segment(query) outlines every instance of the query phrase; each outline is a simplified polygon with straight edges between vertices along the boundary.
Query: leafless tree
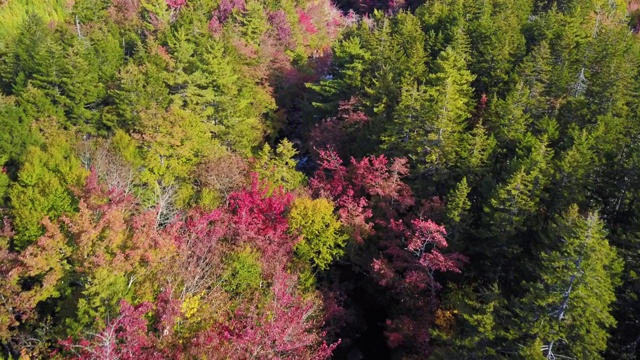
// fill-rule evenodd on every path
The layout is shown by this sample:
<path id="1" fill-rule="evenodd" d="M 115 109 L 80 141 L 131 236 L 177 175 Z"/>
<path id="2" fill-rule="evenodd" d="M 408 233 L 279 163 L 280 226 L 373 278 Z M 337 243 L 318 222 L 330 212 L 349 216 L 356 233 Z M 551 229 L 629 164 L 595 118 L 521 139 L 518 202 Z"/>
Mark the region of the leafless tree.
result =
<path id="1" fill-rule="evenodd" d="M 178 215 L 179 210 L 175 204 L 177 190 L 177 186 L 173 183 L 169 184 L 165 184 L 160 180 L 155 183 L 154 194 L 154 203 L 153 207 L 156 212 L 156 227 L 163 227 L 174 221 Z"/>
<path id="2" fill-rule="evenodd" d="M 133 190 L 134 178 L 134 170 L 111 146 L 109 141 L 105 142 L 83 141 L 79 148 L 79 153 L 81 161 L 84 167 L 88 169 L 93 169 L 101 180 L 104 181 L 109 189 L 116 189 L 128 195 Z"/>
<path id="3" fill-rule="evenodd" d="M 230 154 L 225 156 L 208 160 L 201 164 L 196 171 L 196 177 L 199 183 L 204 187 L 208 188 L 217 192 L 225 199 L 232 192 L 241 189 L 247 185 L 248 173 L 249 170 L 248 165 L 239 155 Z"/>

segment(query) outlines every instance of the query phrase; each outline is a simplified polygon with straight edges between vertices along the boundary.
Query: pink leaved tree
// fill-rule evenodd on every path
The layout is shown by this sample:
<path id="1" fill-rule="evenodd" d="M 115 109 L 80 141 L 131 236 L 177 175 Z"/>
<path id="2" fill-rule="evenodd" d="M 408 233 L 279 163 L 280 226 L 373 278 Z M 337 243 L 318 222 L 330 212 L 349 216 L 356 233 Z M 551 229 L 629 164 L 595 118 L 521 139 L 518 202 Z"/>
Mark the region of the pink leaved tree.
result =
<path id="1" fill-rule="evenodd" d="M 297 238 L 293 238 L 288 232 L 287 211 L 294 198 L 291 193 L 286 193 L 281 189 L 277 189 L 270 196 L 268 186 L 259 182 L 257 176 L 254 172 L 252 185 L 250 189 L 237 192 L 229 196 L 228 212 L 230 217 L 230 236 L 239 242 L 253 245 L 259 249 L 263 257 L 269 261 L 264 264 L 264 270 L 273 274 L 280 266 L 284 266 L 290 258 Z"/>
<path id="2" fill-rule="evenodd" d="M 299 22 L 302 28 L 309 34 L 314 34 L 318 32 L 317 28 L 316 27 L 313 23 L 312 18 L 304 11 L 300 9 L 297 10 L 297 11 Z"/>
<path id="3" fill-rule="evenodd" d="M 311 300 L 306 300 L 296 293 L 295 288 L 296 278 L 284 271 L 279 271 L 273 278 L 271 288 L 272 300 L 260 310 L 253 304 L 249 304 L 236 310 L 227 322 L 219 323 L 198 335 L 189 345 L 188 354 L 197 358 L 220 359 L 292 359 L 329 359 L 338 343 L 329 345 L 322 341 L 323 334 L 318 330 L 322 320 L 317 311 L 317 304 Z"/>
<path id="4" fill-rule="evenodd" d="M 440 203 L 437 199 L 428 202 L 422 207 L 415 206 L 415 199 L 404 178 L 409 172 L 406 159 L 398 158 L 390 160 L 383 155 L 366 157 L 359 160 L 351 159 L 349 166 L 344 165 L 339 155 L 330 148 L 319 152 L 320 166 L 310 182 L 310 187 L 316 196 L 322 196 L 333 200 L 340 219 L 354 240 L 362 245 L 361 250 L 351 256 L 355 266 L 367 269 L 382 291 L 387 291 L 391 299 L 385 306 L 391 316 L 387 321 L 385 334 L 390 348 L 402 347 L 403 352 L 425 355 L 429 353 L 429 331 L 439 304 L 437 292 L 441 287 L 437 279 L 438 273 L 459 272 L 466 258 L 458 253 L 446 253 L 447 244 L 445 228 L 431 220 L 425 220 L 416 214 L 433 215 Z M 328 306 L 338 314 L 335 318 L 339 323 L 344 316 L 334 300 Z"/>
<path id="5" fill-rule="evenodd" d="M 220 0 L 218 8 L 214 10 L 212 14 L 212 18 L 209 24 L 209 30 L 216 35 L 220 35 L 223 27 L 226 22 L 234 11 L 240 12 L 244 12 L 246 9 L 246 4 L 244 0 Z"/>
<path id="6" fill-rule="evenodd" d="M 398 158 L 389 161 L 384 155 L 367 157 L 361 160 L 351 159 L 350 168 L 345 167 L 341 159 L 335 151 L 329 149 L 319 151 L 320 161 L 320 167 L 316 172 L 310 182 L 310 187 L 316 195 L 332 199 L 336 206 L 340 219 L 347 228 L 354 239 L 361 243 L 365 238 L 374 234 L 374 223 L 384 225 L 388 220 L 393 218 L 413 204 L 414 200 L 410 188 L 400 179 L 408 173 L 406 159 Z M 382 216 L 376 216 L 374 221 L 374 211 Z"/>
<path id="7" fill-rule="evenodd" d="M 436 278 L 436 272 L 461 272 L 460 268 L 467 261 L 466 257 L 456 253 L 445 253 L 444 251 L 448 245 L 446 241 L 446 229 L 430 220 L 414 219 L 408 227 L 401 221 L 393 221 L 380 244 L 384 250 L 381 255 L 372 261 L 372 274 L 381 286 L 390 290 L 396 300 L 396 316 L 387 320 L 385 333 L 389 346 L 393 348 L 400 346 L 410 347 L 419 352 L 426 354 L 429 350 L 429 330 L 434 320 L 434 315 L 439 305 L 437 292 L 441 287 Z"/>
<path id="8" fill-rule="evenodd" d="M 134 306 L 123 300 L 120 305 L 121 309 L 119 316 L 112 320 L 102 332 L 76 342 L 71 338 L 59 342 L 66 354 L 70 357 L 80 360 L 107 359 L 138 360 L 165 358 L 172 358 L 169 353 L 162 351 L 159 346 L 159 340 L 156 334 L 148 332 L 148 322 L 144 316 L 153 310 L 153 304 L 146 302 Z"/>
<path id="9" fill-rule="evenodd" d="M 323 340 L 324 334 L 321 330 L 324 320 L 318 298 L 311 296 L 302 296 L 297 289 L 297 278 L 286 271 L 297 238 L 288 232 L 287 214 L 293 195 L 278 189 L 272 192 L 253 175 L 252 187 L 229 194 L 227 204 L 213 211 L 194 211 L 161 230 L 153 226 L 130 224 L 131 238 L 154 239 L 157 232 L 161 231 L 162 239 L 171 239 L 175 254 L 159 273 L 157 280 L 170 284 L 152 300 L 133 305 L 126 301 L 121 301 L 118 316 L 105 322 L 99 332 L 90 334 L 79 340 L 71 338 L 59 342 L 64 355 L 80 359 L 170 359 L 174 358 L 243 359 L 329 359 L 337 344 L 328 345 Z M 233 308 L 225 309 L 225 302 L 214 303 L 220 277 L 225 268 L 225 256 L 235 250 L 250 246 L 261 253 L 262 290 L 240 299 Z M 92 203 L 100 204 L 100 184 L 89 180 L 88 185 L 97 196 Z M 217 315 L 209 316 L 208 309 L 216 309 Z M 141 256 L 136 249 L 131 255 L 136 259 Z M 90 266 L 99 259 L 88 257 Z"/>
<path id="10" fill-rule="evenodd" d="M 173 10 L 175 10 L 180 8 L 186 4 L 186 0 L 166 0 L 167 5 Z"/>

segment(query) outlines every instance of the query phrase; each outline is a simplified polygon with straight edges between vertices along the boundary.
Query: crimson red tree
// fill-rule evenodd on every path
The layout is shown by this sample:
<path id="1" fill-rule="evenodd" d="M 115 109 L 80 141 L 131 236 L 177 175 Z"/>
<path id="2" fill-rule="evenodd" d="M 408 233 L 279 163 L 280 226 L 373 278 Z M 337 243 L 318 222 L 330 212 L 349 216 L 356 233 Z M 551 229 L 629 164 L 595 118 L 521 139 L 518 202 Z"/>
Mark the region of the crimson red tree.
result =
<path id="1" fill-rule="evenodd" d="M 444 252 L 447 246 L 445 227 L 413 215 L 416 209 L 414 196 L 403 178 L 408 172 L 406 160 L 401 158 L 390 160 L 383 155 L 368 157 L 358 160 L 352 158 L 349 167 L 345 166 L 336 152 L 330 149 L 320 151 L 320 167 L 310 182 L 310 186 L 316 195 L 327 197 L 333 200 L 341 220 L 360 247 L 353 247 L 350 258 L 354 266 L 367 270 L 380 288 L 387 290 L 388 299 L 384 306 L 389 313 L 385 334 L 390 348 L 402 347 L 405 353 L 418 353 L 424 356 L 429 350 L 429 330 L 439 303 L 436 293 L 441 287 L 436 278 L 436 272 L 460 272 L 460 267 L 466 258 L 456 253 L 448 254 Z"/>

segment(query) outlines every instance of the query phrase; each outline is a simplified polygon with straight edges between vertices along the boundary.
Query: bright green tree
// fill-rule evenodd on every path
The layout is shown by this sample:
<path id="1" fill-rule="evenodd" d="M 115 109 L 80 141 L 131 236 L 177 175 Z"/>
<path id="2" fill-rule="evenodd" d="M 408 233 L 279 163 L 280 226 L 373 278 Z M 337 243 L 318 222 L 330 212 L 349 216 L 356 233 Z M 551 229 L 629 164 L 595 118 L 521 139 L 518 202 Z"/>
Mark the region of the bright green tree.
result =
<path id="1" fill-rule="evenodd" d="M 301 240 L 296 245 L 294 249 L 297 258 L 304 262 L 309 263 L 320 270 L 325 270 L 334 260 L 342 255 L 345 244 L 348 237 L 341 229 L 341 224 L 334 214 L 334 209 L 332 203 L 326 199 L 322 198 L 313 200 L 309 198 L 304 197 L 296 199 L 293 203 L 289 216 L 289 225 L 292 232 L 297 235 L 301 235 Z"/>
<path id="2" fill-rule="evenodd" d="M 238 296 L 260 289 L 262 278 L 262 270 L 260 258 L 260 253 L 248 247 L 247 247 L 230 256 L 225 270 L 222 276 L 222 286 L 225 291 Z"/>
<path id="3" fill-rule="evenodd" d="M 484 210 L 491 212 L 491 223 L 496 231 L 503 234 L 523 229 L 527 221 L 537 210 L 541 202 L 552 173 L 551 164 L 551 159 L 553 152 L 549 147 L 548 141 L 544 137 L 540 140 L 529 138 L 532 144 L 528 156 L 517 162 L 518 166 L 516 171 L 510 176 L 506 182 L 498 186 L 490 202 L 492 208 Z"/>
<path id="4" fill-rule="evenodd" d="M 458 183 L 454 190 L 453 189 L 448 197 L 447 207 L 446 210 L 447 216 L 450 220 L 456 223 L 460 222 L 462 216 L 464 216 L 466 212 L 469 208 L 471 204 L 468 198 L 470 190 L 469 185 L 468 187 L 466 176 Z"/>
<path id="5" fill-rule="evenodd" d="M 57 134 L 58 138 L 40 147 L 31 147 L 26 150 L 25 156 L 25 162 L 18 173 L 18 180 L 9 189 L 8 194 L 15 223 L 16 234 L 14 246 L 19 249 L 24 248 L 43 234 L 44 229 L 40 223 L 46 215 L 52 220 L 65 213 L 74 212 L 76 205 L 76 200 L 70 188 L 82 188 L 87 173 L 76 156 L 73 148 L 67 143 L 61 140 L 64 134 Z"/>
<path id="6" fill-rule="evenodd" d="M 286 190 L 292 190 L 300 187 L 305 182 L 305 178 L 304 174 L 296 170 L 296 160 L 293 158 L 297 155 L 297 151 L 289 140 L 285 139 L 279 143 L 274 152 L 272 148 L 266 143 L 265 143 L 252 164 L 251 169 L 257 173 L 262 181 L 267 181 L 273 188 L 281 187 Z"/>
<path id="7" fill-rule="evenodd" d="M 439 56 L 435 65 L 435 71 L 430 80 L 431 86 L 428 91 L 432 108 L 430 117 L 425 124 L 430 131 L 425 139 L 430 145 L 431 151 L 426 160 L 427 162 L 436 166 L 441 165 L 455 164 L 459 157 L 460 146 L 462 142 L 462 135 L 468 125 L 472 103 L 472 92 L 471 83 L 475 77 L 467 69 L 465 60 L 466 54 L 465 49 L 458 49 L 449 46 Z"/>
<path id="8" fill-rule="evenodd" d="M 547 358 L 562 356 L 584 359 L 602 359 L 601 352 L 606 349 L 608 336 L 607 329 L 615 325 L 616 321 L 611 315 L 611 306 L 615 299 L 615 288 L 618 284 L 622 263 L 615 250 L 607 241 L 604 224 L 596 211 L 583 216 L 574 204 L 562 216 L 557 218 L 553 228 L 553 235 L 557 242 L 548 250 L 540 254 L 539 281 L 527 284 L 529 291 L 523 302 L 527 310 L 522 315 L 523 332 L 530 335 L 530 343 L 544 344 L 537 350 Z"/>

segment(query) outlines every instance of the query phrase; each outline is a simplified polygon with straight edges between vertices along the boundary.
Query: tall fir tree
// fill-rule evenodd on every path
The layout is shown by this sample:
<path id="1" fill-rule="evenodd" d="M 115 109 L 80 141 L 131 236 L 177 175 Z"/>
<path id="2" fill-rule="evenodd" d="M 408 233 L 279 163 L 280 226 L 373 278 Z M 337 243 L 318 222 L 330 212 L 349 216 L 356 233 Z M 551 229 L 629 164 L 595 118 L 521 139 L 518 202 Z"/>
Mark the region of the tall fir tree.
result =
<path id="1" fill-rule="evenodd" d="M 602 352 L 606 347 L 608 335 L 607 329 L 615 325 L 615 320 L 611 315 L 611 306 L 615 299 L 615 288 L 618 284 L 622 263 L 615 250 L 607 241 L 603 223 L 596 211 L 589 213 L 585 216 L 581 215 L 577 206 L 573 205 L 561 216 L 557 218 L 552 231 L 556 243 L 549 245 L 553 248 L 540 254 L 539 280 L 527 285 L 529 289 L 528 295 L 523 299 L 521 312 L 523 329 L 522 333 L 530 336 L 528 343 L 535 348 L 530 350 L 539 359 L 563 356 L 588 359 L 602 359 Z"/>

